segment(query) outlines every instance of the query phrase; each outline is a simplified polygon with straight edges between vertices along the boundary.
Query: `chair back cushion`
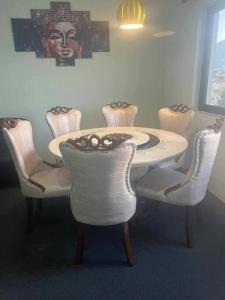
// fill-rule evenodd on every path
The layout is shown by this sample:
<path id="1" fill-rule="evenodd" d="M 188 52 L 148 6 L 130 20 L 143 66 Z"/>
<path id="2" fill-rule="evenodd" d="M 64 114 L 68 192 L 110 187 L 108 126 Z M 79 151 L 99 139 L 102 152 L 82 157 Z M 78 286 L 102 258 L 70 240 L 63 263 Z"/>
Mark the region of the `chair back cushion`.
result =
<path id="1" fill-rule="evenodd" d="M 174 106 L 162 108 L 160 109 L 158 115 L 159 113 L 160 128 L 164 130 L 171 131 L 182 135 L 186 135 L 186 131 L 192 120 L 194 115 L 194 111 L 183 105 L 174 105 Z"/>
<path id="2" fill-rule="evenodd" d="M 207 128 L 209 124 L 214 124 L 218 118 L 220 116 L 213 114 L 209 113 L 200 111 L 196 111 L 194 115 L 193 119 L 187 131 L 188 148 L 187 149 L 184 155 L 183 160 L 182 169 L 185 170 L 185 171 L 189 169 L 191 164 L 192 160 L 193 143 L 197 132 L 201 130 L 203 130 Z"/>
<path id="3" fill-rule="evenodd" d="M 22 178 L 28 179 L 35 171 L 37 167 L 42 161 L 40 157 L 37 154 L 34 147 L 32 131 L 32 127 L 30 122 L 26 120 L 18 120 L 12 127 L 8 126 L 8 128 L 3 128 L 3 132 L 10 151 L 12 157 L 20 180 Z"/>
<path id="4" fill-rule="evenodd" d="M 136 198 L 130 185 L 130 171 L 131 163 L 136 147 L 134 143 L 130 141 L 126 141 L 113 150 L 100 151 L 96 150 L 92 151 L 83 151 L 76 148 L 68 142 L 64 142 L 60 144 L 60 150 L 66 163 L 70 170 L 72 177 L 71 202 L 72 212 L 76 220 L 82 223 L 93 225 L 108 225 L 117 224 L 128 221 L 133 215 L 136 209 Z"/>
<path id="5" fill-rule="evenodd" d="M 109 127 L 133 127 L 134 125 L 135 118 L 137 114 L 138 110 L 136 106 L 125 102 L 114 102 L 114 103 L 107 105 L 102 108 L 102 112 L 106 122 L 108 128 Z"/>
<path id="6" fill-rule="evenodd" d="M 216 155 L 221 135 L 221 132 L 216 132 L 212 129 L 206 129 L 198 132 L 195 136 L 193 144 L 192 161 L 189 169 L 185 178 L 182 183 L 180 187 L 167 194 L 168 198 L 175 199 L 182 201 L 182 198 L 185 203 L 189 203 L 190 205 L 194 205 L 203 200 L 205 196 Z"/>
<path id="7" fill-rule="evenodd" d="M 81 113 L 79 110 L 63 107 L 55 107 L 53 108 L 47 112 L 46 117 L 47 122 L 51 130 L 52 134 L 54 138 L 67 133 L 80 130 Z"/>
<path id="8" fill-rule="evenodd" d="M 201 111 L 196 111 L 194 115 L 193 119 L 187 131 L 187 138 L 196 134 L 198 131 L 203 130 L 207 128 L 209 124 L 211 124 L 215 123 L 215 120 L 218 119 L 219 116 L 214 114 Z"/>

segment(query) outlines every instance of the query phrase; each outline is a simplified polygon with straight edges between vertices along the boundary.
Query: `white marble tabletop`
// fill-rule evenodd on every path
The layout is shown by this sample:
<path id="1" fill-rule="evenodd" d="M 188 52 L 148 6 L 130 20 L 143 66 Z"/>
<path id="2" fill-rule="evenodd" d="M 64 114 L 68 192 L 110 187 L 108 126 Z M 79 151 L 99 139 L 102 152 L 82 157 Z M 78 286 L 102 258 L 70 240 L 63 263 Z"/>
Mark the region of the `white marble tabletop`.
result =
<path id="1" fill-rule="evenodd" d="M 130 139 L 135 141 L 138 147 L 133 159 L 132 163 L 133 167 L 146 166 L 150 166 L 157 165 L 161 163 L 176 157 L 182 154 L 186 149 L 188 144 L 186 139 L 182 136 L 171 132 L 158 129 L 137 127 L 108 127 L 104 128 L 98 128 L 81 130 L 76 132 L 69 133 L 58 137 L 52 140 L 49 145 L 49 149 L 52 154 L 59 158 L 62 158 L 59 148 L 60 143 L 69 139 L 75 139 L 83 135 L 96 134 L 100 136 L 118 133 L 122 133 L 129 134 L 133 137 Z"/>

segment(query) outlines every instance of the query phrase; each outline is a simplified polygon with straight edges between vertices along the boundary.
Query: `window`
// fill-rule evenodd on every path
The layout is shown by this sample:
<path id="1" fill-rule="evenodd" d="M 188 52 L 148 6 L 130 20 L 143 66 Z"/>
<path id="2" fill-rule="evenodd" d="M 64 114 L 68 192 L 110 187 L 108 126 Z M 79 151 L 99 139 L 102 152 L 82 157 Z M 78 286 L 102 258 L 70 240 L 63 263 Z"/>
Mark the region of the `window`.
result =
<path id="1" fill-rule="evenodd" d="M 221 5 L 216 7 L 210 8 L 207 19 L 206 30 L 206 36 L 204 52 L 204 58 L 202 72 L 202 77 L 199 108 L 201 110 L 219 114 L 225 114 L 225 5 Z"/>

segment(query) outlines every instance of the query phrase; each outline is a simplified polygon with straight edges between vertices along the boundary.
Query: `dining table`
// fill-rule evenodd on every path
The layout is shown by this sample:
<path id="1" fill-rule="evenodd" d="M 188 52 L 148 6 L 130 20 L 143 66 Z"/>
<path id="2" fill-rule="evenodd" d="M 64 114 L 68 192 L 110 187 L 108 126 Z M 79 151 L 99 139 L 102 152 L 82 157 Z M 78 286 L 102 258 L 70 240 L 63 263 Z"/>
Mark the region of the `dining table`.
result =
<path id="1" fill-rule="evenodd" d="M 87 136 L 95 134 L 101 137 L 106 135 L 111 137 L 115 137 L 119 135 L 126 135 L 127 138 L 134 141 L 137 145 L 137 149 L 133 158 L 132 167 L 155 166 L 170 160 L 174 158 L 178 158 L 183 154 L 186 149 L 188 145 L 186 138 L 182 136 L 172 132 L 159 129 L 152 128 L 138 127 L 105 127 L 101 128 L 84 129 L 74 132 L 67 133 L 58 137 L 54 138 L 49 144 L 49 149 L 52 154 L 57 158 L 62 159 L 62 155 L 60 151 L 59 146 L 61 142 L 65 142 L 69 139 L 73 139 L 73 140 L 82 136 Z"/>

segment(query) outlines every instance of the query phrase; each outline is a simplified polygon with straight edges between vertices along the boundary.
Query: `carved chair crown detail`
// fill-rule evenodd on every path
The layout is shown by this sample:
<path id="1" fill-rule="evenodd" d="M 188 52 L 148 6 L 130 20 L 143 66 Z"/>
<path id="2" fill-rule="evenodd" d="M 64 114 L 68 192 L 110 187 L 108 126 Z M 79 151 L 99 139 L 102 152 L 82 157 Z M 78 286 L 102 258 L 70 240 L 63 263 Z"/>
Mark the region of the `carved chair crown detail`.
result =
<path id="1" fill-rule="evenodd" d="M 174 112 L 178 112 L 185 113 L 191 110 L 192 109 L 187 106 L 188 105 L 181 104 L 175 104 L 171 106 L 168 106 L 169 109 Z"/>
<path id="2" fill-rule="evenodd" d="M 116 101 L 118 102 L 114 102 L 108 105 L 110 106 L 110 107 L 114 109 L 122 108 L 126 108 L 132 105 L 133 104 L 130 104 L 126 102 Z"/>
<path id="3" fill-rule="evenodd" d="M 208 126 L 208 129 L 210 129 L 214 130 L 215 134 L 216 133 L 220 132 L 224 123 L 224 118 L 221 117 L 221 118 L 216 119 L 215 123 L 212 125 Z"/>
<path id="4" fill-rule="evenodd" d="M 51 113 L 55 115 L 64 114 L 65 114 L 69 112 L 69 111 L 73 109 L 68 107 L 62 106 L 56 106 L 54 107 L 53 107 L 49 110 L 46 112 Z"/>
<path id="5" fill-rule="evenodd" d="M 117 136 L 108 136 L 108 135 L 101 137 L 95 134 L 87 136 L 82 136 L 74 140 L 70 139 L 67 140 L 67 142 L 74 146 L 77 149 L 81 151 L 107 151 L 116 149 L 119 146 L 124 142 L 131 138 L 130 137 L 130 136 L 125 134 L 121 134 Z"/>
<path id="6" fill-rule="evenodd" d="M 21 119 L 15 118 L 3 118 L 5 119 L 1 119 L 0 122 L 0 128 L 4 129 L 3 128 L 9 129 L 8 130 L 16 127 L 18 123 Z"/>

